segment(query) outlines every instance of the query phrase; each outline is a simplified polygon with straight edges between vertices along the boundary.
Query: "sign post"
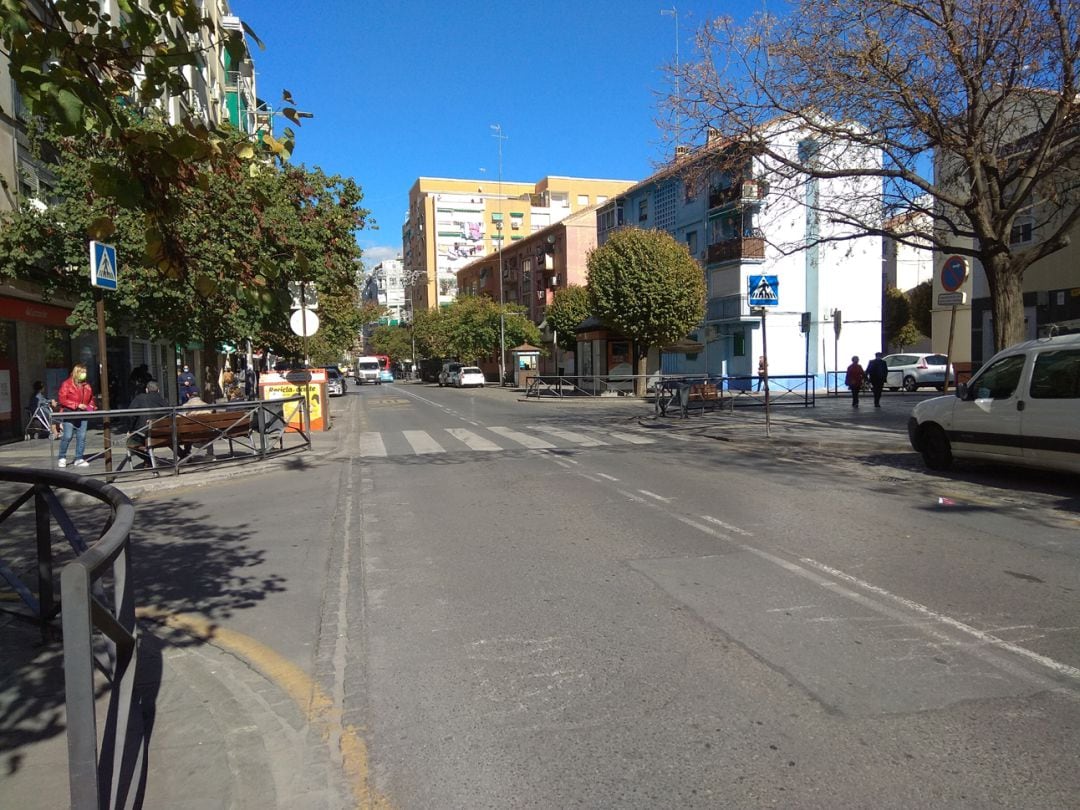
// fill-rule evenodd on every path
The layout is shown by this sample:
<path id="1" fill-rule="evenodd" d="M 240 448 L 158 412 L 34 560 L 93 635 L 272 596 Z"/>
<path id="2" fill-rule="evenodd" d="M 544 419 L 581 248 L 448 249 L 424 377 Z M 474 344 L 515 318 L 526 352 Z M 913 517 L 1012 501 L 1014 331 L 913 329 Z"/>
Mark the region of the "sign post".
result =
<path id="1" fill-rule="evenodd" d="M 946 260 L 942 267 L 940 279 L 944 293 L 938 295 L 938 306 L 951 305 L 949 334 L 946 355 L 946 365 L 942 393 L 947 393 L 949 386 L 949 373 L 951 364 L 957 305 L 965 303 L 966 299 L 966 293 L 958 291 L 967 278 L 968 270 L 967 263 L 963 257 L 954 254 Z"/>
<path id="2" fill-rule="evenodd" d="M 762 381 L 765 391 L 765 428 L 766 438 L 771 436 L 770 394 L 768 380 L 768 365 L 766 319 L 767 308 L 778 306 L 779 302 L 779 290 L 778 279 L 777 275 L 749 275 L 748 280 L 748 302 L 752 313 L 759 314 L 761 318 L 762 340 L 762 355 L 764 359 L 764 365 Z"/>
<path id="3" fill-rule="evenodd" d="M 115 247 L 95 241 L 90 241 L 90 278 L 94 291 L 98 335 L 99 375 L 102 409 L 106 413 L 110 410 L 109 383 L 104 300 L 103 290 L 116 290 L 118 286 L 118 270 Z M 111 449 L 110 420 L 106 415 L 103 419 L 103 446 L 106 472 L 112 472 L 112 453 Z"/>

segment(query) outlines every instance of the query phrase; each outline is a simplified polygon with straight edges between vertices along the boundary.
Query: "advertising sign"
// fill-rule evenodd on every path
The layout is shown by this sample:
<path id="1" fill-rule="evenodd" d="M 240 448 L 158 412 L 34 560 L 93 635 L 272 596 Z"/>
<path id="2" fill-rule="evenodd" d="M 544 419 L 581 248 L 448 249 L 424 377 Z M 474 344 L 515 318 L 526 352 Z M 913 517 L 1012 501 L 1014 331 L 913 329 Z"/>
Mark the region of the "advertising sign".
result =
<path id="1" fill-rule="evenodd" d="M 276 372 L 266 372 L 261 375 L 259 385 L 261 399 L 268 401 L 306 395 L 310 416 L 311 431 L 329 429 L 329 414 L 326 405 L 326 387 L 327 377 L 324 369 L 309 369 L 286 372 L 284 376 Z M 290 403 L 284 407 L 284 417 L 290 429 L 299 431 L 303 429 L 303 415 L 298 403 Z"/>

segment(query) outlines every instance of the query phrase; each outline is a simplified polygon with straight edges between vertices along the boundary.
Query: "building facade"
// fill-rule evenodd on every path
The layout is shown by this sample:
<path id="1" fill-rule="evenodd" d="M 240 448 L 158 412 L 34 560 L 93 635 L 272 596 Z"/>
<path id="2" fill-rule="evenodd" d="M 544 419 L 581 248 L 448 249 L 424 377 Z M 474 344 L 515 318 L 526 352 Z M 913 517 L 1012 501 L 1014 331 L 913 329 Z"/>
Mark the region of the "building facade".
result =
<path id="1" fill-rule="evenodd" d="M 832 200 L 856 194 L 865 196 L 873 180 L 815 180 L 807 177 L 778 179 L 775 169 L 754 156 L 733 160 L 729 151 L 741 149 L 739 144 L 724 143 L 714 132 L 709 143 L 695 151 L 682 153 L 672 165 L 608 201 L 598 212 L 598 243 L 602 245 L 613 230 L 624 227 L 657 228 L 671 233 L 701 263 L 707 284 L 706 318 L 687 338 L 703 347 L 698 353 L 665 353 L 660 360 L 663 372 L 756 377 L 759 356 L 764 354 L 763 320 L 749 306 L 750 277 L 775 276 L 778 286 L 777 304 L 768 308 L 766 323 L 770 375 L 813 375 L 815 387 L 830 385 L 856 354 L 864 360 L 881 349 L 882 253 L 881 238 L 847 233 L 817 212 Z M 777 147 L 796 153 L 807 146 L 793 134 L 777 135 Z M 741 166 L 741 170 L 710 170 L 710 163 Z M 809 331 L 803 331 L 804 313 L 809 313 Z M 871 162 L 877 158 L 870 153 L 860 157 Z"/>
<path id="2" fill-rule="evenodd" d="M 510 246 L 574 213 L 603 202 L 631 185 L 631 181 L 609 180 L 548 176 L 535 183 L 420 177 L 409 191 L 409 211 L 402 230 L 403 260 L 409 290 L 408 297 L 416 309 L 430 309 L 450 303 L 458 293 L 457 272 L 467 264 L 504 246 Z"/>
<path id="3" fill-rule="evenodd" d="M 44 303 L 40 290 L 28 281 L 16 280 L 0 286 L 0 441 L 20 438 L 27 415 L 23 412 L 34 382 L 41 379 L 53 396 L 76 361 L 87 364 L 95 392 L 104 390 L 98 372 L 100 364 L 96 334 L 76 335 L 67 322 L 76 301 L 55 298 Z M 214 125 L 229 121 L 242 132 L 253 132 L 255 99 L 254 73 L 240 20 L 230 15 L 226 0 L 205 0 L 202 11 L 224 35 L 219 38 L 208 29 L 189 38 L 188 46 L 201 57 L 197 65 L 182 68 L 189 88 L 183 94 L 155 100 L 151 105 L 163 111 L 170 122 L 177 123 L 186 117 Z M 0 211 L 21 210 L 28 206 L 45 209 L 52 196 L 53 176 L 48 165 L 32 154 L 26 133 L 29 117 L 14 84 L 6 54 L 0 57 L 0 196 Z M 110 405 L 118 408 L 130 399 L 129 375 L 134 368 L 145 362 L 167 397 L 175 396 L 177 348 L 167 341 L 153 340 L 138 332 L 107 338 Z M 188 347 L 181 352 L 194 368 L 199 368 L 200 348 Z M 118 0 L 103 0 L 103 5 L 117 20 L 122 18 Z"/>

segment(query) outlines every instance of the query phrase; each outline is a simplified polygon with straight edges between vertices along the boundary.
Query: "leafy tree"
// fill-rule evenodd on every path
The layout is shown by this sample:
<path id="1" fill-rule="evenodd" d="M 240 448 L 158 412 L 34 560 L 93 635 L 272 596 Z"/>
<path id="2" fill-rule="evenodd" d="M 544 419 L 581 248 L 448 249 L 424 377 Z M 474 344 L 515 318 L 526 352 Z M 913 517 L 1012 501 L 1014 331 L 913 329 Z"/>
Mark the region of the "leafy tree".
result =
<path id="1" fill-rule="evenodd" d="M 412 331 L 410 327 L 405 325 L 391 326 L 379 326 L 371 335 L 370 342 L 376 353 L 388 355 L 392 360 L 400 360 L 412 357 Z"/>
<path id="2" fill-rule="evenodd" d="M 704 274 L 685 246 L 663 231 L 628 228 L 616 232 L 600 247 L 590 252 L 587 259 L 589 307 L 606 325 L 633 340 L 636 365 L 635 395 L 644 396 L 648 348 L 677 342 L 702 320 L 704 313 L 705 289 Z"/>
<path id="3" fill-rule="evenodd" d="M 914 287 L 908 294 L 911 321 L 914 327 L 924 336 L 930 336 L 932 329 L 932 311 L 933 289 L 932 281 L 927 280 Z"/>
<path id="4" fill-rule="evenodd" d="M 589 300 L 587 288 L 579 285 L 570 285 L 556 292 L 551 303 L 547 308 L 545 316 L 549 324 L 556 332 L 558 346 L 567 351 L 574 351 L 576 347 L 576 327 L 583 321 L 590 317 Z"/>
<path id="5" fill-rule="evenodd" d="M 427 310 L 414 310 L 413 331 L 416 339 L 417 349 L 420 356 L 430 358 L 442 358 L 451 356 L 450 335 L 451 320 L 447 315 L 444 308 Z"/>
<path id="6" fill-rule="evenodd" d="M 1080 217 L 1080 25 L 1075 0 L 938 0 L 928 3 L 888 0 L 845 3 L 834 0 L 796 0 L 782 17 L 764 11 L 739 27 L 729 19 L 716 19 L 698 32 L 699 57 L 677 67 L 681 91 L 668 100 L 683 139 L 714 129 L 729 143 L 744 144 L 794 201 L 816 207 L 816 214 L 837 224 L 845 239 L 862 233 L 889 236 L 916 247 L 931 245 L 978 260 L 985 272 L 992 301 L 995 347 L 999 349 L 1024 339 L 1023 278 L 1027 267 L 1067 246 Z M 826 194 L 815 204 L 804 185 L 809 179 L 841 184 L 856 175 L 882 178 L 883 189 L 847 195 L 835 205 Z M 933 217 L 934 228 L 886 232 L 882 220 L 882 190 L 886 211 L 922 212 Z M 881 166 L 850 170 L 849 154 L 881 153 Z M 1031 226 L 1032 240 L 1013 239 L 1020 216 Z M 829 146 L 825 149 L 791 149 L 791 141 Z"/>
<path id="7" fill-rule="evenodd" d="M 418 350 L 425 357 L 454 357 L 466 362 L 474 362 L 480 358 L 497 355 L 500 347 L 500 311 L 501 315 L 507 349 L 523 343 L 539 343 L 540 331 L 527 317 L 524 308 L 514 305 L 505 305 L 501 310 L 499 305 L 486 296 L 466 296 L 462 295 L 447 307 L 415 313 L 414 329 Z"/>
<path id="8" fill-rule="evenodd" d="M 883 316 L 883 334 L 885 346 L 899 345 L 898 334 L 910 323 L 910 306 L 907 297 L 903 291 L 894 286 L 890 285 L 886 287 Z"/>
<path id="9" fill-rule="evenodd" d="M 153 0 L 121 3 L 122 14 L 114 17 L 99 0 L 48 0 L 42 3 L 6 2 L 0 5 L 0 39 L 10 64 L 10 73 L 24 106 L 36 119 L 53 123 L 64 136 L 91 135 L 110 143 L 115 159 L 101 165 L 89 176 L 95 194 L 143 217 L 125 224 L 134 226 L 148 258 L 166 276 L 179 280 L 192 268 L 185 241 L 177 228 L 189 189 L 206 186 L 210 160 L 218 156 L 230 127 L 215 131 L 190 117 L 177 125 L 162 125 L 151 135 L 139 123 L 158 100 L 182 95 L 188 88 L 182 68 L 198 64 L 203 54 L 189 44 L 191 34 L 216 42 L 242 34 L 216 29 L 211 19 L 202 15 L 199 0 Z M 108 211 L 93 221 L 88 231 L 89 238 L 108 239 L 118 228 L 117 212 Z M 293 132 L 286 128 L 284 141 L 265 135 L 263 144 L 276 156 L 286 160 L 292 148 Z M 283 94 L 289 105 L 280 113 L 299 125 L 299 118 L 287 91 Z M 234 155 L 249 161 L 256 153 L 250 142 L 239 146 Z M 259 41 L 245 25 L 246 34 Z"/>

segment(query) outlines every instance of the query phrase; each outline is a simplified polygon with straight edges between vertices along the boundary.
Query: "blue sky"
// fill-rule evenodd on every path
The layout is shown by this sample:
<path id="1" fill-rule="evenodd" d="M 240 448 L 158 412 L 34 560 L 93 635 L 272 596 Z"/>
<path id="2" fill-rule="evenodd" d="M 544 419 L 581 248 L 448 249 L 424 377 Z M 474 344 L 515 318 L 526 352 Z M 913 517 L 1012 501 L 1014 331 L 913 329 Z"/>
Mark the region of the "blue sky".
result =
<path id="1" fill-rule="evenodd" d="M 330 0 L 307 4 L 277 0 L 231 0 L 231 7 L 260 37 L 267 49 L 254 49 L 258 96 L 278 107 L 282 89 L 291 90 L 299 109 L 315 114 L 299 129 L 294 161 L 353 178 L 361 185 L 379 230 L 364 230 L 357 235 L 368 265 L 399 255 L 408 191 L 417 176 L 498 178 L 498 144 L 489 126 L 500 123 L 504 134 L 502 172 L 504 180 L 532 182 L 550 174 L 640 181 L 656 168 L 665 150 L 657 122 L 659 94 L 670 91 L 661 67 L 675 60 L 676 25 L 674 16 L 660 13 L 674 4 L 644 0 L 547 0 L 529 2 Z M 694 32 L 705 20 L 744 4 L 684 0 L 677 4 L 680 60 L 691 59 Z"/>

